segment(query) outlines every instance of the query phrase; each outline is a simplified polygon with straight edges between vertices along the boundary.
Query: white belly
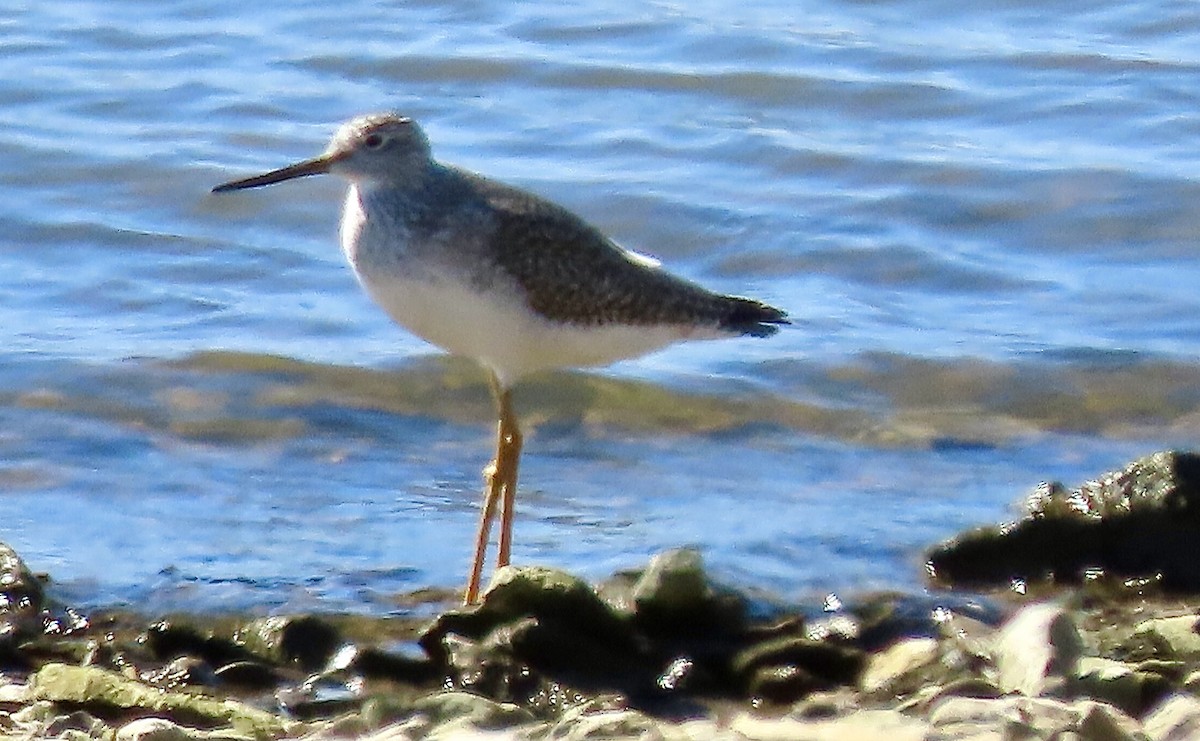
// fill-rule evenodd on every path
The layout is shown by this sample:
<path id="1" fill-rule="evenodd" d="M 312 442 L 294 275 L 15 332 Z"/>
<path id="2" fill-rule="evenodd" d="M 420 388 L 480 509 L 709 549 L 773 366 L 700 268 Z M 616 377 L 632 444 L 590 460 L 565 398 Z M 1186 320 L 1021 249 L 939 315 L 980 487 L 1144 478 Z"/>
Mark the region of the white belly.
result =
<path id="1" fill-rule="evenodd" d="M 371 297 L 398 323 L 419 337 L 452 353 L 472 358 L 491 369 L 504 384 L 509 385 L 524 375 L 553 368 L 595 366 L 642 355 L 682 339 L 716 335 L 681 326 L 572 325 L 549 321 L 539 316 L 520 301 L 518 296 L 495 292 L 481 294 L 456 281 L 425 282 L 390 276 L 381 277 L 359 274 L 360 280 Z"/>

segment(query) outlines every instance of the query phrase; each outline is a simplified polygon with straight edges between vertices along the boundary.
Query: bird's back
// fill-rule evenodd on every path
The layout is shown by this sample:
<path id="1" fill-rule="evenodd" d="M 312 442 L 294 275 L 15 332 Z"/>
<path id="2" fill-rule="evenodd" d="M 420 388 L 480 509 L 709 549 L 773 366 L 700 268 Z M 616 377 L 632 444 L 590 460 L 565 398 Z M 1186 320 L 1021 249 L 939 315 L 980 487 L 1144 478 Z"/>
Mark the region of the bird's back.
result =
<path id="1" fill-rule="evenodd" d="M 587 326 L 621 325 L 632 326 L 677 325 L 762 336 L 773 334 L 780 323 L 786 323 L 786 313 L 757 301 L 718 294 L 677 276 L 621 248 L 596 229 L 565 208 L 520 189 L 466 174 L 494 217 L 488 250 L 497 267 L 521 286 L 530 308 L 550 321 Z"/>

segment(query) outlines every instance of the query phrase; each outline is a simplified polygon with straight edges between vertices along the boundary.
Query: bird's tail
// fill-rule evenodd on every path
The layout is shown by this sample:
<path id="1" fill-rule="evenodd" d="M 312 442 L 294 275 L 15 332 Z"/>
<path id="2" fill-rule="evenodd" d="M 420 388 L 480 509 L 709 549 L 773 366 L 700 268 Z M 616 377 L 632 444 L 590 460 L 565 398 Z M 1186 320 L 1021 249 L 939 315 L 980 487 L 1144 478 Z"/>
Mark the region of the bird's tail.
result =
<path id="1" fill-rule="evenodd" d="M 779 325 L 790 324 L 785 311 L 757 301 L 738 297 L 726 297 L 728 310 L 719 325 L 722 330 L 757 337 L 770 337 L 779 331 Z"/>

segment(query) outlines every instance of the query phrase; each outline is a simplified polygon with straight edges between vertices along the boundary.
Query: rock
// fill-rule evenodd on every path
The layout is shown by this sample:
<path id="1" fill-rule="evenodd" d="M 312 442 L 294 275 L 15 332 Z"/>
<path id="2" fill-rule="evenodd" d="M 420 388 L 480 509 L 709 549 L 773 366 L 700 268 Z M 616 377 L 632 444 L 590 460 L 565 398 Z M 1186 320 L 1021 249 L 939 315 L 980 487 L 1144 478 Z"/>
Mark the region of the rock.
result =
<path id="1" fill-rule="evenodd" d="M 1026 517 L 1015 523 L 971 531 L 933 549 L 928 555 L 927 569 L 934 582 L 942 586 L 1000 586 L 1017 579 L 1035 583 L 1048 579 L 1054 582 L 1078 583 L 1087 575 L 1097 572 L 1119 578 L 1158 578 L 1165 589 L 1184 591 L 1200 591 L 1200 569 L 1196 568 L 1195 543 L 1200 533 L 1200 454 L 1165 451 L 1135 461 L 1121 471 L 1111 472 L 1072 491 L 1056 483 L 1041 485 L 1030 498 Z"/>
<path id="2" fill-rule="evenodd" d="M 1084 704 L 1084 710 L 1077 727 L 1079 735 L 1086 741 L 1140 741 L 1144 738 L 1139 725 L 1134 719 L 1107 705 L 1100 703 Z"/>
<path id="3" fill-rule="evenodd" d="M 1192 741 L 1200 737 L 1200 699 L 1187 695 L 1177 694 L 1169 697 L 1152 710 L 1143 720 L 1143 731 L 1153 741 Z"/>
<path id="4" fill-rule="evenodd" d="M 141 679 L 149 684 L 165 689 L 174 689 L 185 686 L 200 686 L 211 685 L 215 683 L 216 677 L 213 671 L 206 662 L 198 658 L 181 656 L 156 669 L 146 671 L 141 673 Z"/>
<path id="5" fill-rule="evenodd" d="M 532 616 L 541 622 L 561 624 L 569 630 L 603 641 L 630 642 L 629 630 L 597 595 L 587 583 L 565 572 L 544 567 L 509 567 L 497 570 L 479 606 L 444 612 L 420 636 L 419 645 L 436 661 L 444 660 L 444 652 L 440 638 L 451 633 L 474 639 L 481 639 L 498 626 Z"/>
<path id="6" fill-rule="evenodd" d="M 14 549 L 4 543 L 0 543 L 0 595 L 3 599 L 0 603 L 0 615 L 4 616 L 26 612 L 36 615 L 43 607 L 44 591 L 41 582 L 27 566 Z"/>
<path id="7" fill-rule="evenodd" d="M 361 703 L 360 694 L 351 683 L 331 675 L 317 674 L 311 676 L 299 685 L 284 686 L 275 692 L 275 698 L 280 708 L 290 717 L 302 720 L 310 720 L 352 711 L 360 707 Z"/>
<path id="8" fill-rule="evenodd" d="M 182 726 L 164 718 L 142 718 L 126 724 L 116 731 L 115 741 L 250 741 L 250 736 L 218 731 L 210 731 Z"/>
<path id="9" fill-rule="evenodd" d="M 928 684 L 916 690 L 897 705 L 896 709 L 911 714 L 928 715 L 934 707 L 948 697 L 959 697 L 979 699 L 992 699 L 1000 697 L 1001 693 L 995 685 L 982 678 L 969 677 L 949 680 L 945 685 Z"/>
<path id="10" fill-rule="evenodd" d="M 1200 668 L 1191 672 L 1182 679 L 1181 688 L 1186 692 L 1195 695 L 1200 695 Z"/>
<path id="11" fill-rule="evenodd" d="M 997 685 L 1002 692 L 1017 692 L 1031 697 L 1062 692 L 1076 676 L 1082 645 L 1078 631 L 1070 614 L 1061 607 L 1051 604 L 1035 604 L 1022 609 L 1001 627 L 995 639 L 993 650 L 997 674 Z"/>
<path id="12" fill-rule="evenodd" d="M 512 623 L 504 629 L 495 631 L 490 635 L 491 645 L 505 647 L 526 662 L 551 675 L 594 685 L 626 687 L 633 691 L 649 690 L 656 675 L 654 670 L 636 648 L 631 638 L 614 641 L 615 636 L 610 636 L 608 640 L 594 640 L 592 636 L 557 621 L 534 618 L 528 618 Z"/>
<path id="13" fill-rule="evenodd" d="M 423 741 L 438 741 L 436 737 L 430 736 L 427 730 L 428 726 L 420 719 L 413 719 L 413 721 L 392 725 L 369 734 L 355 733 L 339 733 L 335 728 L 327 733 L 323 732 L 305 738 L 311 741 L 333 741 L 339 739 L 353 738 L 357 741 L 414 741 L 419 738 Z M 461 733 L 456 737 L 443 737 L 442 741 L 482 741 L 487 737 L 482 734 Z"/>
<path id="14" fill-rule="evenodd" d="M 190 735 L 187 729 L 171 721 L 161 718 L 143 718 L 131 722 L 117 730 L 116 741 L 190 741 L 194 736 Z"/>
<path id="15" fill-rule="evenodd" d="M 1098 657 L 1084 657 L 1079 660 L 1077 678 L 1074 684 L 1075 691 L 1086 696 L 1112 704 L 1130 715 L 1140 716 L 1169 690 L 1170 682 L 1160 674 L 1140 670 L 1122 662 Z"/>
<path id="16" fill-rule="evenodd" d="M 42 630 L 41 612 L 44 606 L 44 594 L 41 582 L 31 571 L 15 551 L 8 544 L 0 543 L 0 667 L 24 664 L 19 647 L 21 641 L 30 636 L 40 634 Z"/>
<path id="17" fill-rule="evenodd" d="M 1195 614 L 1183 616 L 1159 617 L 1143 621 L 1135 627 L 1132 638 L 1135 641 L 1141 640 L 1149 644 L 1156 655 L 1162 658 L 1200 658 L 1200 634 L 1197 630 L 1200 625 L 1200 619 Z"/>
<path id="18" fill-rule="evenodd" d="M 884 651 L 870 656 L 859 680 L 859 685 L 863 692 L 870 694 L 904 695 L 915 691 L 924 681 L 930 667 L 939 661 L 939 642 L 932 638 L 914 638 L 899 641 Z"/>
<path id="19" fill-rule="evenodd" d="M 232 662 L 217 668 L 214 672 L 215 678 L 225 684 L 250 689 L 265 689 L 274 688 L 282 679 L 280 673 L 270 665 L 259 661 L 246 660 Z"/>
<path id="20" fill-rule="evenodd" d="M 25 683 L 13 682 L 6 678 L 0 676 L 0 705 L 19 705 L 27 703 L 29 700 L 28 687 Z"/>
<path id="21" fill-rule="evenodd" d="M 384 694 L 368 698 L 362 705 L 360 713 L 362 722 L 366 728 L 375 730 L 394 724 L 413 716 L 412 705 L 410 699 L 397 697 L 389 694 Z M 425 722 L 425 728 L 429 726 L 432 722 Z"/>
<path id="22" fill-rule="evenodd" d="M 440 668 L 432 661 L 426 657 L 419 658 L 388 652 L 372 646 L 357 650 L 347 666 L 350 670 L 370 679 L 384 679 L 396 682 L 411 684 L 425 684 L 439 679 L 441 675 Z"/>
<path id="23" fill-rule="evenodd" d="M 850 715 L 827 719 L 804 719 L 790 718 L 774 719 L 760 718 L 744 713 L 734 718 L 730 726 L 736 738 L 751 741 L 862 741 L 881 739 L 889 741 L 923 741 L 930 737 L 930 727 L 924 720 L 911 718 L 893 710 L 861 710 Z"/>
<path id="24" fill-rule="evenodd" d="M 739 633 L 746 627 L 746 605 L 740 596 L 714 586 L 706 573 L 700 553 L 689 548 L 667 552 L 654 556 L 633 587 L 632 594 L 635 622 L 641 630 L 649 635 L 667 635 L 678 638 L 699 635 Z"/>
<path id="25" fill-rule="evenodd" d="M 581 681 L 596 687 L 615 687 L 641 693 L 661 691 L 655 683 L 664 670 L 644 651 L 628 621 L 620 620 L 586 583 L 560 571 L 541 567 L 523 568 L 506 567 L 498 570 L 479 607 L 445 612 L 420 636 L 419 643 L 429 656 L 446 671 L 456 685 L 503 701 L 553 692 L 552 683 Z"/>
<path id="26" fill-rule="evenodd" d="M 151 625 L 142 636 L 141 642 L 156 660 L 167 661 L 183 656 L 190 656 L 202 659 L 212 666 L 219 666 L 239 661 L 253 660 L 255 656 L 243 646 L 235 643 L 231 640 L 204 633 L 195 626 L 168 620 L 161 620 Z"/>
<path id="27" fill-rule="evenodd" d="M 280 665 L 294 664 L 307 671 L 315 671 L 322 668 L 342 643 L 338 631 L 322 619 L 310 616 L 276 616 L 255 621 L 237 631 L 233 640 L 255 656 Z"/>
<path id="28" fill-rule="evenodd" d="M 802 668 L 792 664 L 783 664 L 755 667 L 744 680 L 745 694 L 757 702 L 763 701 L 776 705 L 783 705 L 792 703 L 802 699 L 814 692 L 830 686 L 828 682 L 824 681 Z"/>
<path id="29" fill-rule="evenodd" d="M 855 630 L 829 630 L 817 641 L 813 630 L 832 623 L 767 611 L 771 618 L 706 619 L 712 631 L 669 630 L 669 622 L 639 622 L 638 610 L 661 597 L 668 606 L 649 609 L 683 622 L 690 610 L 710 610 L 715 593 L 696 557 L 666 554 L 655 577 L 624 576 L 618 610 L 581 581 L 549 569 L 508 569 L 494 582 L 480 608 L 448 612 L 427 634 L 441 652 L 439 661 L 411 649 L 412 621 L 319 621 L 330 633 L 378 640 L 384 648 L 343 643 L 332 659 L 303 658 L 283 647 L 279 623 L 257 635 L 275 637 L 267 656 L 225 663 L 204 693 L 233 692 L 299 721 L 290 722 L 240 703 L 171 689 L 199 678 L 207 683 L 208 655 L 252 656 L 246 647 L 212 634 L 231 635 L 229 617 L 197 629 L 164 622 L 143 635 L 144 619 L 121 612 L 102 614 L 81 634 L 37 637 L 38 651 L 21 650 L 30 667 L 0 676 L 0 738 L 59 738 L 65 741 L 228 741 L 300 736 L 313 741 L 347 738 L 394 741 L 418 739 L 639 739 L 738 741 L 757 739 L 902 739 L 1072 741 L 1144 741 L 1148 738 L 1190 738 L 1200 730 L 1200 699 L 1163 694 L 1200 685 L 1200 656 L 1195 641 L 1195 600 L 1111 600 L 1091 589 L 1065 595 L 1058 604 L 1028 604 L 996 630 L 983 600 L 935 595 L 919 601 L 888 595 L 870 598 L 861 611 L 827 601 L 825 607 L 855 623 Z M 88 642 L 102 646 L 86 655 L 97 665 L 75 666 L 76 646 Z M 470 689 L 415 699 L 448 677 L 452 686 Z M 746 701 L 766 716 L 737 715 Z M 301 671 L 302 661 L 322 665 L 319 672 Z M 948 605 L 954 598 L 967 605 L 962 614 Z M 1130 716 L 1146 716 L 1146 734 Z"/>
<path id="30" fill-rule="evenodd" d="M 442 640 L 446 669 L 454 686 L 501 701 L 510 701 L 536 694 L 541 679 L 518 657 L 513 656 L 509 650 L 501 649 L 487 641 L 476 641 L 451 633 L 444 636 Z"/>
<path id="31" fill-rule="evenodd" d="M 513 619 L 532 615 L 541 618 L 550 618 L 607 632 L 623 632 L 616 617 L 586 582 L 563 571 L 546 567 L 529 567 L 519 568 L 510 566 L 497 570 L 484 595 L 478 613 L 494 619 Z"/>
<path id="32" fill-rule="evenodd" d="M 584 741 L 592 739 L 639 739 L 645 741 L 656 741 L 664 738 L 657 722 L 643 713 L 636 710 L 608 710 L 564 714 L 563 718 L 549 732 L 548 737 L 565 741 Z"/>
<path id="33" fill-rule="evenodd" d="M 865 653 L 855 648 L 799 637 L 785 636 L 753 645 L 737 654 L 731 661 L 731 669 L 735 676 L 740 677 L 747 695 L 779 703 L 796 701 L 814 690 L 856 683 L 865 662 Z"/>
<path id="34" fill-rule="evenodd" d="M 29 694 L 32 699 L 107 709 L 132 709 L 201 719 L 214 726 L 230 726 L 237 732 L 259 738 L 271 738 L 285 731 L 288 724 L 273 715 L 233 700 L 220 701 L 199 696 L 175 692 L 165 692 L 98 667 L 78 667 L 59 664 L 46 664 L 29 681 Z"/>
<path id="35" fill-rule="evenodd" d="M 530 712 L 511 703 L 500 703 L 471 693 L 450 691 L 434 694 L 416 701 L 412 706 L 412 711 L 424 715 L 433 726 L 454 722 L 462 722 L 479 729 L 501 729 L 531 722 L 535 719 Z"/>
<path id="36" fill-rule="evenodd" d="M 86 711 L 76 710 L 48 720 L 42 731 L 46 738 L 89 739 L 98 739 L 107 738 L 111 733 L 109 727 L 102 721 Z"/>
<path id="37" fill-rule="evenodd" d="M 1061 487 L 1039 487 L 1027 504 L 1028 511 L 1035 516 L 1053 516 L 1074 513 L 1102 519 L 1132 514 L 1170 515 L 1182 520 L 1200 521 L 1200 455 L 1187 452 L 1161 451 L 1136 460 L 1120 471 L 1106 473 L 1070 492 Z"/>
<path id="38" fill-rule="evenodd" d="M 996 699 L 949 698 L 936 706 L 929 717 L 934 730 L 933 738 L 960 739 L 995 739 L 1001 741 L 1012 739 L 1078 739 L 1082 741 L 1137 741 L 1141 738 L 1139 723 L 1110 706 L 1086 700 L 1070 704 L 1045 698 L 1009 697 Z"/>
<path id="39" fill-rule="evenodd" d="M 925 637 L 935 638 L 944 636 L 948 631 L 961 632 L 965 624 L 982 624 L 989 634 L 1004 616 L 989 600 L 974 596 L 940 593 L 923 595 L 892 592 L 878 592 L 856 600 L 849 606 L 856 628 L 850 640 L 858 647 L 871 652 L 881 651 L 903 639 Z"/>

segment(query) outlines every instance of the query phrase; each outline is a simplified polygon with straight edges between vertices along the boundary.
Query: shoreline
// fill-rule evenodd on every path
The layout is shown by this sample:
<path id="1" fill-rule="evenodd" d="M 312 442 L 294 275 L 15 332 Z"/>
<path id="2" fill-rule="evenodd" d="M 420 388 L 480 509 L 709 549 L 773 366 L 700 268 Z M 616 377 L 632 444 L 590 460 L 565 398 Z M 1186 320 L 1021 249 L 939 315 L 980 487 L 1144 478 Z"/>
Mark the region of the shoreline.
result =
<path id="1" fill-rule="evenodd" d="M 1073 489 L 1052 483 L 1038 487 L 1019 521 L 972 531 L 929 549 L 931 588 L 923 595 L 880 592 L 799 612 L 769 605 L 712 581 L 696 551 L 660 553 L 639 571 L 619 573 L 596 586 L 545 566 L 499 569 L 479 606 L 443 609 L 454 594 L 429 590 L 406 596 L 408 609 L 435 617 L 141 615 L 117 610 L 82 614 L 53 600 L 53 584 L 32 574 L 12 548 L 0 546 L 0 730 L 5 738 L 141 741 L 304 738 L 721 739 L 1093 739 L 1097 741 L 1190 738 L 1200 735 L 1200 605 L 1190 548 L 1200 527 L 1200 456 L 1169 451 L 1149 456 Z"/>

